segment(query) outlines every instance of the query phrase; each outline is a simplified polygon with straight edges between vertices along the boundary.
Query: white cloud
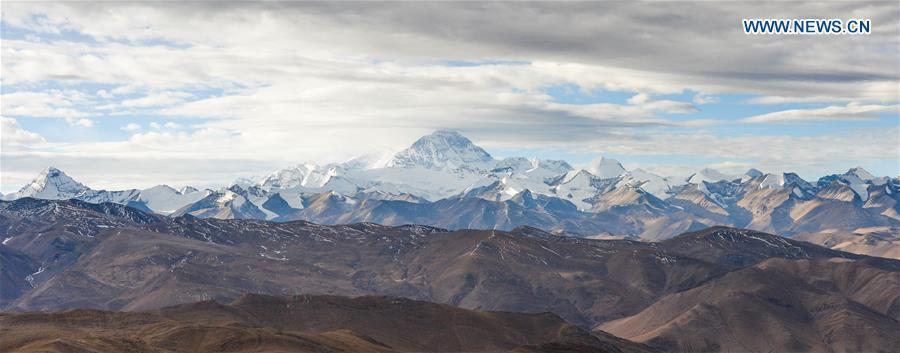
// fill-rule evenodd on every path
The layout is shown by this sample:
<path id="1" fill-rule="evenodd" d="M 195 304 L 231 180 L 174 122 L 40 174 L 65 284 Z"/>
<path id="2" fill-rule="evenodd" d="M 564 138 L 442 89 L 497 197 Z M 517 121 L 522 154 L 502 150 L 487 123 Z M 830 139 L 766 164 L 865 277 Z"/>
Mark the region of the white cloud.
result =
<path id="1" fill-rule="evenodd" d="M 97 91 L 97 95 L 102 98 L 109 99 L 113 98 L 114 96 L 115 95 L 111 93 L 106 90 L 102 89 Z"/>
<path id="2" fill-rule="evenodd" d="M 81 119 L 67 119 L 67 121 L 71 124 L 69 125 L 85 127 L 89 128 L 94 126 L 94 122 L 93 120 L 84 118 L 79 118 Z"/>
<path id="3" fill-rule="evenodd" d="M 733 93 L 754 97 L 747 104 L 824 102 L 840 111 L 781 112 L 749 120 L 796 121 L 814 115 L 818 118 L 866 118 L 878 113 L 859 107 L 895 106 L 898 99 L 898 5 L 887 3 L 755 4 L 698 2 L 645 5 L 625 3 L 524 3 L 330 4 L 295 2 L 281 4 L 112 2 L 114 3 L 3 3 L 4 25 L 55 34 L 64 29 L 96 38 L 96 43 L 2 38 L 2 84 L 20 91 L 3 95 L 3 116 L 63 118 L 70 122 L 142 113 L 168 123 L 149 122 L 150 130 L 119 142 L 62 142 L 28 163 L 3 151 L 4 165 L 19 169 L 40 161 L 63 165 L 89 159 L 120 173 L 115 161 L 133 158 L 150 161 L 178 153 L 178 166 L 198 179 L 222 177 L 215 172 L 224 165 L 234 171 L 291 164 L 301 160 L 333 162 L 376 149 L 396 149 L 437 128 L 455 128 L 490 148 L 521 149 L 556 149 L 578 153 L 605 151 L 637 156 L 670 153 L 689 157 L 712 156 L 790 169 L 822 170 L 823 160 L 790 152 L 792 142 L 815 146 L 819 154 L 861 163 L 876 158 L 874 149 L 861 148 L 869 142 L 848 137 L 836 145 L 794 137 L 743 135 L 742 126 L 711 117 L 695 118 L 698 107 Z M 875 33 L 864 38 L 806 37 L 746 37 L 737 29 L 741 17 L 782 13 L 807 13 L 811 7 L 819 13 L 848 13 L 874 19 Z M 564 104 L 554 101 L 545 88 L 569 84 L 581 92 L 608 91 L 635 94 L 626 103 Z M 500 63 L 455 68 L 444 64 L 446 60 L 496 61 Z M 897 148 L 883 130 L 871 134 L 892 152 Z M 660 98 L 695 91 L 693 102 Z M 134 177 L 154 183 L 164 181 L 156 172 Z M 198 128 L 193 134 L 176 130 L 185 125 Z M 833 136 L 822 135 L 820 140 L 835 143 Z M 67 89 L 46 91 L 44 84 Z M 858 160 L 845 151 L 862 152 Z"/>
<path id="4" fill-rule="evenodd" d="M 652 100 L 649 94 L 639 93 L 626 100 L 628 104 L 643 108 L 648 112 L 657 111 L 672 114 L 685 114 L 692 113 L 697 111 L 696 107 L 692 104 L 688 102 L 684 102 L 669 100 Z"/>
<path id="5" fill-rule="evenodd" d="M 644 103 L 642 106 L 653 111 L 658 111 L 673 114 L 687 114 L 696 112 L 697 109 L 692 103 L 668 100 L 657 100 Z"/>
<path id="6" fill-rule="evenodd" d="M 630 104 L 634 105 L 646 103 L 649 99 L 649 95 L 648 95 L 644 93 L 640 93 L 635 95 L 628 99 L 627 103 Z"/>
<path id="7" fill-rule="evenodd" d="M 789 37 L 751 37 L 733 29 L 740 19 L 754 14 L 807 13 L 809 5 L 784 3 L 762 4 L 671 3 L 650 7 L 639 4 L 552 4 L 438 4 L 418 5 L 395 3 L 378 6 L 357 3 L 337 4 L 295 3 L 247 7 L 236 4 L 221 6 L 204 3 L 156 5 L 144 3 L 104 4 L 70 3 L 56 4 L 7 4 L 2 17 L 9 25 L 44 30 L 49 26 L 74 30 L 96 38 L 105 44 L 100 48 L 63 42 L 29 46 L 9 39 L 4 47 L 4 82 L 12 83 L 50 78 L 167 87 L 224 85 L 224 81 L 254 82 L 257 77 L 295 73 L 344 61 L 383 59 L 403 63 L 452 59 L 465 60 L 499 59 L 537 61 L 566 65 L 573 63 L 616 70 L 641 72 L 640 77 L 617 77 L 596 81 L 590 84 L 634 86 L 646 78 L 663 88 L 666 76 L 678 76 L 677 86 L 689 86 L 704 93 L 743 92 L 797 99 L 808 97 L 864 99 L 896 99 L 896 87 L 890 88 L 900 74 L 891 54 L 897 50 L 897 4 L 874 2 L 850 7 L 856 16 L 872 18 L 878 28 L 864 41 L 807 36 L 802 42 Z M 186 45 L 186 49 L 161 46 L 136 47 L 123 42 L 154 40 Z M 848 13 L 848 6 L 839 3 L 814 6 L 821 13 Z M 121 19 L 138 18 L 142 21 L 111 20 L 110 13 Z"/>
<path id="8" fill-rule="evenodd" d="M 696 94 L 693 98 L 693 102 L 698 105 L 711 104 L 720 102 L 720 101 L 719 97 L 711 95 L 700 94 Z"/>
<path id="9" fill-rule="evenodd" d="M 132 108 L 141 108 L 159 106 L 167 106 L 180 103 L 193 96 L 192 94 L 184 92 L 161 92 L 163 93 L 150 94 L 140 98 L 130 99 L 122 101 L 120 106 Z"/>
<path id="10" fill-rule="evenodd" d="M 134 123 L 130 123 L 126 125 L 122 127 L 121 126 L 121 130 L 128 131 L 134 131 L 142 129 L 140 128 L 142 127 L 138 124 Z"/>
<path id="11" fill-rule="evenodd" d="M 0 117 L 0 138 L 4 147 L 15 145 L 24 145 L 45 142 L 44 138 L 38 134 L 24 129 L 20 127 L 17 120 L 13 118 Z"/>
<path id="12" fill-rule="evenodd" d="M 865 105 L 857 103 L 850 103 L 844 106 L 830 106 L 822 108 L 804 109 L 793 109 L 780 111 L 758 115 L 742 119 L 743 122 L 750 123 L 779 123 L 794 122 L 850 120 L 866 120 L 877 119 L 879 113 L 896 112 L 900 117 L 900 105 L 881 105 L 875 104 Z"/>
<path id="13" fill-rule="evenodd" d="M 606 141 L 602 150 L 611 153 L 635 156 L 649 155 L 662 156 L 700 156 L 704 159 L 722 159 L 729 162 L 712 163 L 711 166 L 737 172 L 750 166 L 770 172 L 797 172 L 806 177 L 813 178 L 845 170 L 852 165 L 871 165 L 887 162 L 897 168 L 896 161 L 900 159 L 900 151 L 896 150 L 900 142 L 900 127 L 886 129 L 856 129 L 833 134 L 825 134 L 813 136 L 763 135 L 744 134 L 736 136 L 721 136 L 714 133 L 701 131 L 649 136 L 639 139 L 626 139 L 621 143 Z M 678 175 L 684 175 L 697 170 L 698 165 L 689 163 L 676 166 L 669 165 L 657 170 L 653 164 L 644 166 L 649 170 Z M 892 176 L 900 170 L 888 171 Z"/>
<path id="14" fill-rule="evenodd" d="M 78 91 L 72 90 L 50 90 L 41 92 L 25 91 L 21 91 L 10 93 L 4 93 L 0 98 L 3 103 L 1 109 L 4 116 L 20 116 L 46 118 L 62 118 L 71 119 L 88 116 L 88 113 L 80 110 L 77 105 L 91 101 L 86 95 Z"/>

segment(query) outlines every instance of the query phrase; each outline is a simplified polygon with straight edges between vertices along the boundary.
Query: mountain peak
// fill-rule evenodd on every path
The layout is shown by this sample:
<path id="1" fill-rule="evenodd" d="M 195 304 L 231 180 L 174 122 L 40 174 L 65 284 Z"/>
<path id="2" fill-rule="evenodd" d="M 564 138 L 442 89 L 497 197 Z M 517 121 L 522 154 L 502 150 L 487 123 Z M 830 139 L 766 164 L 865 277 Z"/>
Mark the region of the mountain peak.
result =
<path id="1" fill-rule="evenodd" d="M 298 165 L 273 172 L 261 180 L 257 185 L 265 190 L 299 188 L 297 187 L 317 188 L 321 187 L 337 174 L 337 170 L 333 167 L 322 167 L 312 163 L 303 163 Z"/>
<path id="2" fill-rule="evenodd" d="M 606 158 L 602 156 L 590 162 L 586 170 L 592 174 L 602 179 L 608 179 L 617 177 L 626 173 L 627 172 L 620 162 L 614 159 Z"/>
<path id="3" fill-rule="evenodd" d="M 196 188 L 194 187 L 187 185 L 189 186 L 184 186 L 178 190 L 178 193 L 183 195 L 184 194 L 192 193 L 195 192 L 200 191 Z"/>
<path id="4" fill-rule="evenodd" d="M 465 198 L 480 198 L 492 201 L 502 201 L 513 197 L 520 193 L 521 191 L 508 185 L 506 178 L 498 180 L 486 185 L 468 187 L 461 195 Z"/>
<path id="5" fill-rule="evenodd" d="M 752 178 L 756 178 L 764 175 L 766 174 L 756 168 L 752 168 L 743 174 L 746 176 L 752 179 Z"/>
<path id="6" fill-rule="evenodd" d="M 455 138 L 459 138 L 466 139 L 462 134 L 457 131 L 453 130 L 445 129 L 437 129 L 430 135 L 433 136 L 445 136 Z"/>
<path id="7" fill-rule="evenodd" d="M 24 197 L 30 197 L 44 199 L 68 199 L 79 195 L 90 189 L 86 186 L 76 181 L 59 169 L 51 166 L 41 172 L 36 178 L 12 195 L 12 199 Z"/>
<path id="8" fill-rule="evenodd" d="M 731 175 L 720 172 L 717 170 L 709 168 L 705 168 L 692 175 L 688 179 L 688 183 L 695 184 L 699 184 L 702 182 L 732 181 L 736 179 L 741 179 L 740 176 Z"/>
<path id="9" fill-rule="evenodd" d="M 858 177 L 862 180 L 865 181 L 876 179 L 876 177 L 872 174 L 863 168 L 859 166 L 850 169 L 843 175 L 854 175 Z"/>
<path id="10" fill-rule="evenodd" d="M 420 167 L 439 170 L 452 169 L 468 165 L 477 166 L 494 160 L 486 151 L 458 132 L 449 130 L 437 130 L 431 134 L 420 138 L 408 148 L 395 155 L 389 166 L 405 168 Z"/>

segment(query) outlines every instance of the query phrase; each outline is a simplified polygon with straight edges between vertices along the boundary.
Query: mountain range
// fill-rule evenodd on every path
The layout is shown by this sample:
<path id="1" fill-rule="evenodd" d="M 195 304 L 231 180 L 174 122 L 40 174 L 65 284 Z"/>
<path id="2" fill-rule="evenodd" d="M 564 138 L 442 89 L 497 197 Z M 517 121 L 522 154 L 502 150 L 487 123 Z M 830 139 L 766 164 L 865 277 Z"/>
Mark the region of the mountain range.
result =
<path id="1" fill-rule="evenodd" d="M 267 352 L 304 351 L 296 347 L 322 347 L 318 351 L 440 351 L 617 352 L 890 352 L 900 344 L 900 261 L 845 252 L 758 231 L 716 226 L 654 242 L 562 236 L 527 226 L 509 230 L 451 230 L 419 225 L 387 226 L 370 223 L 323 225 L 302 221 L 225 220 L 190 216 L 163 216 L 115 203 L 22 198 L 0 203 L 0 309 L 0 350 L 30 352 L 122 351 L 113 345 L 132 344 L 134 351 L 244 351 Z M 56 313 L 13 313 L 38 310 Z"/>
<path id="2" fill-rule="evenodd" d="M 214 190 L 188 187 L 177 189 L 163 185 L 141 190 L 136 189 L 119 191 L 93 190 L 52 166 L 16 193 L 4 195 L 6 201 L 27 197 L 46 199 L 75 199 L 93 203 L 112 202 L 163 215 L 226 219 L 253 219 L 277 221 L 303 220 L 325 224 L 369 222 L 387 225 L 421 224 L 450 229 L 512 229 L 519 226 L 530 226 L 579 237 L 626 237 L 648 240 L 663 240 L 684 232 L 723 225 L 793 236 L 862 253 L 897 257 L 900 247 L 900 178 L 876 177 L 859 167 L 810 182 L 793 173 L 770 174 L 753 169 L 736 176 L 706 168 L 685 178 L 665 177 L 642 170 L 627 170 L 616 160 L 600 157 L 579 170 L 564 161 L 517 157 L 497 159 L 457 132 L 440 130 L 422 138 L 384 162 L 360 157 L 344 163 L 323 165 L 303 164 L 284 169 L 256 179 L 242 179 L 225 188 Z"/>

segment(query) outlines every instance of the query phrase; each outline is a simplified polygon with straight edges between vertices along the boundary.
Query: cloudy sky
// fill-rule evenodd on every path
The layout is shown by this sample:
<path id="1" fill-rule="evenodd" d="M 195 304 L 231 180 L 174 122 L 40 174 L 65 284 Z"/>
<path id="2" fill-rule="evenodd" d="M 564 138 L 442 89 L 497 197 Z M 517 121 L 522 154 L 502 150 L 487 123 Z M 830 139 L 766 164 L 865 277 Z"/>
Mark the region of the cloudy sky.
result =
<path id="1" fill-rule="evenodd" d="M 4 1 L 2 11 L 2 140 L 0 187 L 4 193 L 16 190 L 50 164 L 95 188 L 149 187 L 156 184 L 213 186 L 306 161 L 323 163 L 394 151 L 437 128 L 457 129 L 496 156 L 531 156 L 566 159 L 577 166 L 602 154 L 661 174 L 683 175 L 707 166 L 726 171 L 742 171 L 752 166 L 769 172 L 795 171 L 810 179 L 859 165 L 879 175 L 900 175 L 900 6 L 899 2 L 763 3 L 688 2 L 641 4 L 631 2 L 555 3 L 323 3 L 175 2 L 45 3 Z M 870 18 L 873 34 L 864 36 L 753 36 L 742 33 L 741 18 Z"/>

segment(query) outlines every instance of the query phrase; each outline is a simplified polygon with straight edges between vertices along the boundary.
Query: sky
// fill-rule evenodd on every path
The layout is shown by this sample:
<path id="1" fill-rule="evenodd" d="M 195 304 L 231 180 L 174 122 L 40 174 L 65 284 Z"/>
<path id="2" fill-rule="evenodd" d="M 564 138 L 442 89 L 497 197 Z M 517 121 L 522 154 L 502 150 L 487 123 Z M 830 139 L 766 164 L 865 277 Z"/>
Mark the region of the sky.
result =
<path id="1" fill-rule="evenodd" d="M 578 166 L 602 155 L 620 160 L 628 169 L 641 168 L 663 175 L 686 175 L 705 167 L 740 173 L 752 167 L 769 172 L 793 171 L 810 180 L 860 165 L 876 175 L 900 176 L 900 4 L 896 2 L 562 2 L 340 2 L 3 2 L 0 38 L 0 192 L 14 192 L 48 166 L 57 167 L 95 189 L 143 188 L 159 184 L 213 186 L 304 162 L 335 163 L 363 155 L 389 155 L 437 129 L 458 130 L 496 157 L 523 156 L 566 160 Z M 745 35 L 741 26 L 742 18 L 871 18 L 871 35 Z"/>

